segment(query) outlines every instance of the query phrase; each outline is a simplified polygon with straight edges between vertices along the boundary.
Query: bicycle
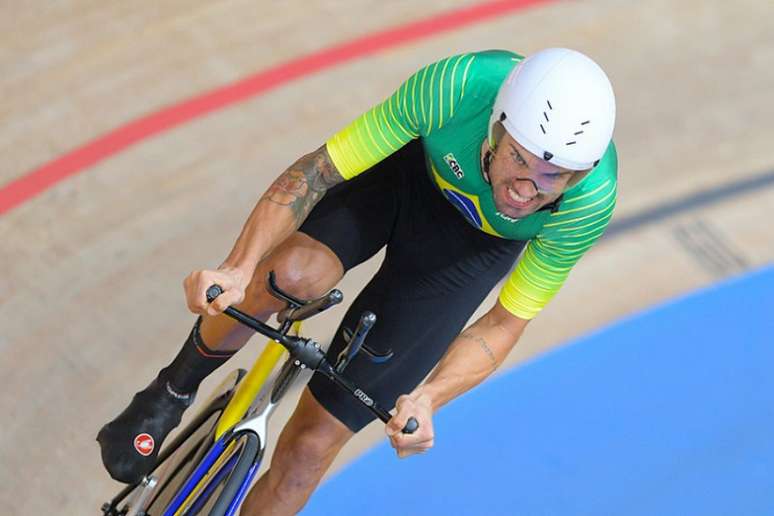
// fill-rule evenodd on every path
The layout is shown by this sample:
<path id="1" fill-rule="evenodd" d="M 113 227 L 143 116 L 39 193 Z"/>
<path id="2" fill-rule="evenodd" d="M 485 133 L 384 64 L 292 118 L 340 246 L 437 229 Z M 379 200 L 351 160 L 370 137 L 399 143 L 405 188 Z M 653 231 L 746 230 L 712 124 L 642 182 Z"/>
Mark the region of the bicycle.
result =
<path id="1" fill-rule="evenodd" d="M 393 353 L 377 354 L 364 343 L 367 334 L 376 321 L 376 315 L 367 311 L 362 314 L 354 331 L 344 328 L 345 349 L 338 355 L 335 366 L 330 363 L 317 342 L 300 336 L 300 322 L 341 302 L 344 295 L 336 288 L 326 295 L 311 301 L 301 300 L 283 291 L 277 286 L 274 274 L 270 272 L 267 279 L 267 289 L 275 297 L 288 304 L 277 316 L 279 326 L 274 328 L 230 306 L 224 313 L 270 339 L 263 351 L 249 372 L 239 369 L 230 374 L 215 392 L 208 403 L 177 435 L 160 453 L 155 467 L 140 481 L 126 487 L 101 507 L 104 516 L 170 516 L 204 514 L 212 516 L 231 516 L 238 510 L 261 463 L 267 439 L 268 420 L 284 395 L 302 370 L 308 369 L 325 376 L 350 393 L 386 424 L 392 416 L 343 374 L 350 361 L 362 351 L 374 362 L 386 362 Z M 267 380 L 286 351 L 288 356 L 269 388 Z M 207 302 L 211 302 L 223 291 L 217 284 L 207 290 Z M 411 417 L 402 432 L 411 434 L 417 430 L 418 422 Z"/>

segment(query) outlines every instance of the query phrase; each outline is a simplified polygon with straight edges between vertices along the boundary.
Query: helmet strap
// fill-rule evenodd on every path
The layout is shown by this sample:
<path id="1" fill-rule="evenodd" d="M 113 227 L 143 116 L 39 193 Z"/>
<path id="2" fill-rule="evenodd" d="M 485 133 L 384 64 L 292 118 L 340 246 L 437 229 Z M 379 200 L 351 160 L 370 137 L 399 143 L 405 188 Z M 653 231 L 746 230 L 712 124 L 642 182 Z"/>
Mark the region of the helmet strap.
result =
<path id="1" fill-rule="evenodd" d="M 551 213 L 555 213 L 558 211 L 563 200 L 563 193 L 559 197 L 550 203 L 543 206 L 537 211 L 545 211 L 543 210 L 550 211 Z"/>
<path id="2" fill-rule="evenodd" d="M 505 113 L 502 113 L 498 121 L 494 123 L 491 129 L 490 134 L 488 138 L 488 145 L 493 152 L 496 148 L 499 142 L 503 137 L 507 131 L 502 123 L 506 118 Z"/>

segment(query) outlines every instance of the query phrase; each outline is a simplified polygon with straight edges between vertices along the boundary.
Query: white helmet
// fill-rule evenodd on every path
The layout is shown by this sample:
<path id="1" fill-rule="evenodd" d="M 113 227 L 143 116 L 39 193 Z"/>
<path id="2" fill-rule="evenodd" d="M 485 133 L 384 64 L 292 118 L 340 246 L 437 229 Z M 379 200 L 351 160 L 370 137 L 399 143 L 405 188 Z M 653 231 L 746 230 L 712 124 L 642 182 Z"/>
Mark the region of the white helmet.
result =
<path id="1" fill-rule="evenodd" d="M 567 169 L 582 170 L 593 168 L 604 154 L 612 138 L 615 119 L 615 97 L 609 80 L 604 72 L 593 60 L 581 53 L 570 49 L 553 48 L 540 51 L 528 57 L 516 66 L 501 86 L 494 105 L 489 126 L 489 142 L 493 144 L 493 127 L 498 120 L 518 143 L 540 158 Z"/>

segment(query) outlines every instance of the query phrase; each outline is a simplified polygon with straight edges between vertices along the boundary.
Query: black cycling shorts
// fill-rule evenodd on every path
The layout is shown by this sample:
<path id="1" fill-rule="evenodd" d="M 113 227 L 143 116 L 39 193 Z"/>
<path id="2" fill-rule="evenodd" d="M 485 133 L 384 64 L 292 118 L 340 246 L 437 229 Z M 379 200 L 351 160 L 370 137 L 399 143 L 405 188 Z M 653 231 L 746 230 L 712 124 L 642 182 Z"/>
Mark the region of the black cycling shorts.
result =
<path id="1" fill-rule="evenodd" d="M 386 257 L 378 271 L 350 307 L 326 354 L 332 364 L 345 345 L 340 328 L 354 329 L 362 312 L 368 309 L 376 314 L 377 320 L 365 343 L 379 353 L 394 352 L 393 358 L 386 363 L 374 364 L 362 353 L 351 362 L 345 372 L 360 388 L 387 410 L 392 410 L 399 395 L 410 393 L 434 367 L 472 314 L 500 279 L 508 273 L 525 243 L 491 236 L 471 226 L 434 185 L 428 175 L 422 144 L 415 140 L 364 173 L 331 189 L 315 207 L 299 230 L 328 246 L 340 259 L 346 271 L 367 260 L 386 245 Z M 314 375 L 309 385 L 312 394 L 328 411 L 356 433 L 375 418 L 357 399 L 320 375 Z"/>

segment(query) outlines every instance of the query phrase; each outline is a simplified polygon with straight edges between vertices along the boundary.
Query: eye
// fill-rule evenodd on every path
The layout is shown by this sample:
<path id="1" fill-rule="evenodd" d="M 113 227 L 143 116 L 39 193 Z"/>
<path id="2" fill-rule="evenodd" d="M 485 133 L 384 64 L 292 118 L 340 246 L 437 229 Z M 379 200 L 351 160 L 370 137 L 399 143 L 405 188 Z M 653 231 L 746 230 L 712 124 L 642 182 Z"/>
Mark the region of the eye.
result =
<path id="1" fill-rule="evenodd" d="M 527 167 L 528 165 L 525 159 L 521 155 L 517 148 L 511 143 L 510 149 L 510 153 L 512 158 L 516 161 L 519 166 L 523 167 Z"/>

